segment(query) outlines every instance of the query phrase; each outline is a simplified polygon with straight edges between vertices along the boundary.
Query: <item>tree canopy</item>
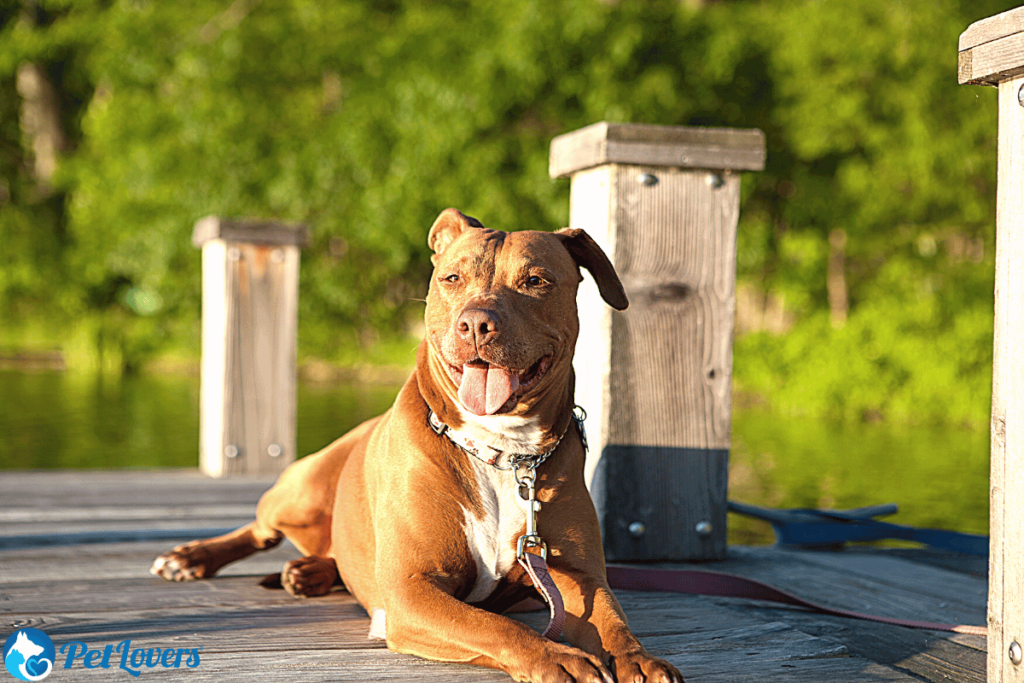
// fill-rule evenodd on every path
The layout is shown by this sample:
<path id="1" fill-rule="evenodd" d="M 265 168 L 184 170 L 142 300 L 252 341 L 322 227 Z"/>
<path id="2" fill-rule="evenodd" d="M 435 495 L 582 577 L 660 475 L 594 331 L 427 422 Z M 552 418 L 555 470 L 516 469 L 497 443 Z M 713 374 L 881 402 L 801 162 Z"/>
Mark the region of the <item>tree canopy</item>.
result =
<path id="1" fill-rule="evenodd" d="M 548 145 L 553 136 L 599 121 L 761 128 L 768 139 L 768 168 L 745 177 L 739 237 L 739 278 L 755 308 L 777 310 L 783 322 L 771 329 L 754 324 L 736 345 L 737 386 L 766 395 L 783 410 L 857 418 L 953 419 L 975 423 L 985 412 L 990 362 L 996 120 L 994 91 L 956 85 L 956 38 L 971 22 L 1015 5 L 993 0 L 720 0 L 716 2 L 561 0 L 233 0 L 24 0 L 0 6 L 0 344 L 60 343 L 70 353 L 99 349 L 119 367 L 136 368 L 167 348 L 193 346 L 198 335 L 199 259 L 188 238 L 195 220 L 207 214 L 276 218 L 310 225 L 315 243 L 302 254 L 300 345 L 303 354 L 335 359 L 341 348 L 402 334 L 416 321 L 429 267 L 424 234 L 439 210 L 453 205 L 499 229 L 558 228 L 568 220 L 568 183 L 547 176 Z M 829 262 L 842 242 L 843 316 L 829 288 Z M 51 175 L 41 163 L 47 134 L 57 163 Z"/>

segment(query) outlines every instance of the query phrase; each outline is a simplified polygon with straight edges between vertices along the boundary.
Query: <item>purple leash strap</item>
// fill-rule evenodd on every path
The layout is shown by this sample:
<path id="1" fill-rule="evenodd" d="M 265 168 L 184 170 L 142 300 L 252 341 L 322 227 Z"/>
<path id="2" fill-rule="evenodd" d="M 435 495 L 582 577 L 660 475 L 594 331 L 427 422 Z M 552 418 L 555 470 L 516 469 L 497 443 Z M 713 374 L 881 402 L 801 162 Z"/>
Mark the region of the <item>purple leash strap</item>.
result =
<path id="1" fill-rule="evenodd" d="M 539 555 L 526 552 L 518 560 L 530 577 L 534 586 L 541 594 L 547 603 L 550 611 L 549 623 L 542 635 L 556 642 L 561 636 L 565 620 L 565 612 L 562 597 L 549 572 L 545 559 Z"/>
<path id="2" fill-rule="evenodd" d="M 615 589 L 643 591 L 657 591 L 763 600 L 796 606 L 823 614 L 884 623 L 910 628 L 943 631 L 974 635 L 987 636 L 987 628 L 983 626 L 945 624 L 883 617 L 827 607 L 793 595 L 752 579 L 724 573 L 704 571 L 629 567 L 618 565 L 607 565 L 608 584 Z"/>

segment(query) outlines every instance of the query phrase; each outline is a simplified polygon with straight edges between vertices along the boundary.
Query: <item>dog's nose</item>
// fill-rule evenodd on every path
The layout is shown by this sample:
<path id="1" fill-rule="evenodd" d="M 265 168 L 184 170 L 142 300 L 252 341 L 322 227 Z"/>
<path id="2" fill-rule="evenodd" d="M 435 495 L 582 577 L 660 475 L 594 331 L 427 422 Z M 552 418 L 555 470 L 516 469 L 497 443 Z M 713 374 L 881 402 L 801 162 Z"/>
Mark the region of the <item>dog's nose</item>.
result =
<path id="1" fill-rule="evenodd" d="M 467 343 L 478 347 L 488 344 L 497 335 L 499 328 L 499 320 L 497 315 L 494 311 L 476 308 L 471 308 L 462 312 L 457 321 L 456 329 L 460 337 Z"/>

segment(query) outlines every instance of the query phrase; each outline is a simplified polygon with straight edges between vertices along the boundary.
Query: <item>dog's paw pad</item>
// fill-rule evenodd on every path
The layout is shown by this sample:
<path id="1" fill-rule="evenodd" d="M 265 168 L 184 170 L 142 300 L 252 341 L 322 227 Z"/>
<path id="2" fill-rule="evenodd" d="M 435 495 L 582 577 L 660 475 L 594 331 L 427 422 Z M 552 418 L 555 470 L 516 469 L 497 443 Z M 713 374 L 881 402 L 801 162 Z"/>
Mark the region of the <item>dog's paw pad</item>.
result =
<path id="1" fill-rule="evenodd" d="M 204 578 L 206 573 L 204 565 L 196 562 L 190 558 L 185 548 L 177 548 L 156 558 L 150 569 L 150 573 L 170 581 L 189 581 Z"/>
<path id="2" fill-rule="evenodd" d="M 337 568 L 334 559 L 311 556 L 290 561 L 286 563 L 281 574 L 281 584 L 291 594 L 296 597 L 311 597 L 324 595 L 330 592 L 338 578 Z"/>

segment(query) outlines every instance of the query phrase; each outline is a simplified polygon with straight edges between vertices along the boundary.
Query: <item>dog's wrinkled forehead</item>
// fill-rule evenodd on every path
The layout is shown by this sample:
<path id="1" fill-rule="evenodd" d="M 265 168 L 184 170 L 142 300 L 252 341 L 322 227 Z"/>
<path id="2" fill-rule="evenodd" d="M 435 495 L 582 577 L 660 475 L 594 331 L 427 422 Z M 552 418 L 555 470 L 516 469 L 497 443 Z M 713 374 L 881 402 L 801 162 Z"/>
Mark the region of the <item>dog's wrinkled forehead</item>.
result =
<path id="1" fill-rule="evenodd" d="M 536 231 L 505 232 L 484 228 L 472 228 L 462 232 L 442 253 L 433 255 L 435 271 L 448 269 L 467 270 L 481 276 L 516 279 L 534 269 L 540 269 L 560 280 L 578 280 L 578 268 L 571 254 L 554 234 Z"/>
<path id="2" fill-rule="evenodd" d="M 450 263 L 454 260 L 475 264 L 482 264 L 493 262 L 501 252 L 509 233 L 481 227 L 477 228 L 473 227 L 464 230 L 451 238 L 441 251 L 437 252 L 431 259 L 435 265 Z"/>
<path id="3" fill-rule="evenodd" d="M 489 270 L 493 276 L 502 267 L 507 275 L 515 276 L 535 267 L 550 270 L 552 274 L 560 273 L 570 278 L 580 279 L 579 268 L 585 268 L 592 274 L 604 301 L 617 310 L 624 310 L 628 305 L 628 299 L 612 264 L 596 242 L 582 229 L 564 228 L 553 233 L 530 231 L 507 233 L 487 229 L 476 219 L 451 208 L 441 212 L 428 233 L 428 244 L 434 253 L 431 259 L 436 269 L 451 268 L 458 258 L 468 259 L 465 263 Z"/>

